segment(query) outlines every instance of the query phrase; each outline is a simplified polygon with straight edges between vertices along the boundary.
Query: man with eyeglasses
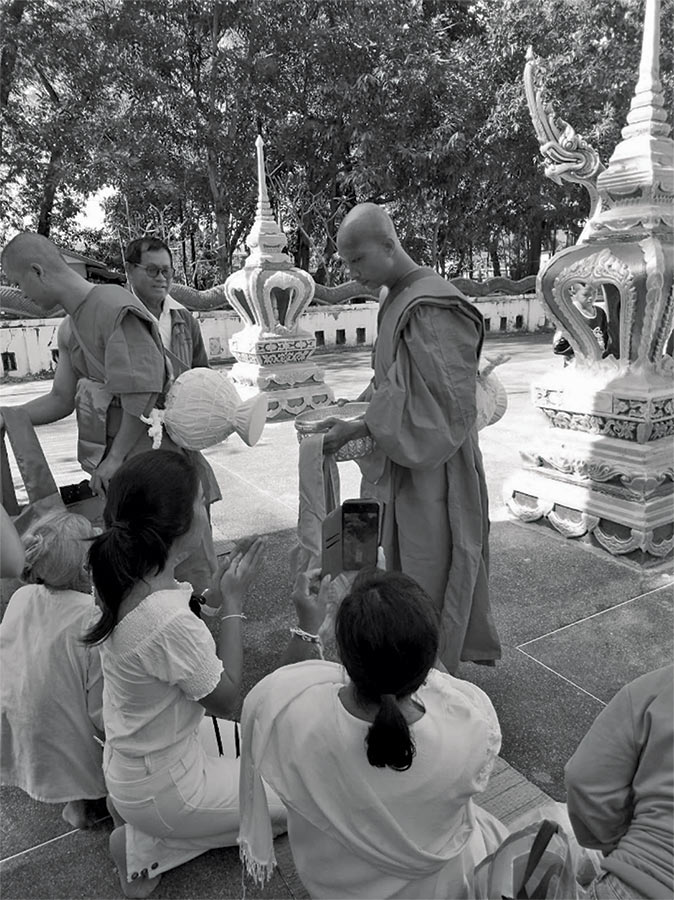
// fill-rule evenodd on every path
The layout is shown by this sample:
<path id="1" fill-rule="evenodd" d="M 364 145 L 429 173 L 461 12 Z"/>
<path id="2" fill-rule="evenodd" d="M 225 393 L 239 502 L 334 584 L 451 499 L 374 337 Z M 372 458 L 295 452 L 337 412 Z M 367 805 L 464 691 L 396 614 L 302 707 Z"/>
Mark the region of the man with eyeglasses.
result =
<path id="1" fill-rule="evenodd" d="M 208 359 L 198 322 L 184 306 L 171 297 L 169 293 L 174 272 L 171 251 L 164 241 L 155 237 L 147 236 L 131 241 L 126 247 L 124 255 L 128 285 L 131 290 L 158 322 L 163 344 L 170 353 L 175 376 L 188 369 L 199 367 L 208 367 Z"/>
<path id="2" fill-rule="evenodd" d="M 169 295 L 173 274 L 173 261 L 170 249 L 164 241 L 151 235 L 132 240 L 125 249 L 124 256 L 128 286 L 157 322 L 171 374 L 175 377 L 192 368 L 208 367 L 208 359 L 199 324 L 190 311 Z M 200 548 L 181 566 L 180 577 L 190 582 L 197 591 L 199 586 L 205 587 L 210 581 L 210 575 L 215 568 L 216 560 L 210 526 L 205 525 Z M 193 460 L 199 472 L 207 513 L 211 504 L 221 499 L 221 493 L 212 468 L 200 452 L 184 450 Z"/>

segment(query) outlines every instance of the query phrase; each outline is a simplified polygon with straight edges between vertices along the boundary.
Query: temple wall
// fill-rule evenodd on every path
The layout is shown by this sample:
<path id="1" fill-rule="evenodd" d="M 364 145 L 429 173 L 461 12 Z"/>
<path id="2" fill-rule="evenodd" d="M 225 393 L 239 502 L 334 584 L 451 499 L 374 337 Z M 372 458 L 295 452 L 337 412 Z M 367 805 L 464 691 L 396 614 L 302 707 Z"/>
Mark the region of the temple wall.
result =
<path id="1" fill-rule="evenodd" d="M 56 366 L 57 352 L 57 330 L 62 319 L 7 320 L 0 323 L 0 347 L 4 375 L 20 378 L 53 372 Z M 361 304 L 311 307 L 301 318 L 302 328 L 316 337 L 318 348 L 335 349 L 342 347 L 370 347 L 376 335 L 376 322 L 378 303 Z M 535 294 L 517 296 L 495 295 L 472 299 L 484 316 L 490 333 L 520 333 L 535 332 L 551 327 L 541 303 Z M 232 311 L 217 310 L 197 313 L 210 362 L 218 364 L 234 360 L 229 348 L 229 339 L 243 327 L 240 318 Z"/>

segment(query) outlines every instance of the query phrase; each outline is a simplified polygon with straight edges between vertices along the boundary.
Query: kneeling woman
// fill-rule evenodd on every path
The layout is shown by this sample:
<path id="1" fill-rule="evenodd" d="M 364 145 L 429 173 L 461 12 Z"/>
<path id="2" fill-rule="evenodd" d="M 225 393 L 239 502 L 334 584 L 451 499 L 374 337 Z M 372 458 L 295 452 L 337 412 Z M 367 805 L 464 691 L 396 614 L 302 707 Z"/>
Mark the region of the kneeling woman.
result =
<path id="1" fill-rule="evenodd" d="M 212 848 L 235 845 L 239 824 L 239 760 L 218 755 L 204 739 L 213 725 L 204 715 L 227 717 L 237 701 L 242 673 L 241 611 L 243 599 L 261 561 L 263 542 L 258 539 L 244 555 L 236 555 L 227 569 L 215 575 L 208 606 L 218 606 L 219 630 L 216 643 L 205 624 L 190 610 L 191 585 L 174 581 L 174 570 L 200 539 L 205 511 L 197 472 L 188 459 L 180 454 L 159 450 L 140 454 L 124 464 L 110 481 L 104 517 L 107 530 L 92 542 L 88 559 L 103 615 L 85 640 L 99 644 L 104 681 L 103 714 L 105 728 L 104 775 L 117 827 L 110 837 L 110 847 L 126 897 L 145 897 L 158 885 L 158 875 Z M 286 816 L 277 798 L 269 799 L 278 827 Z"/>
<path id="2" fill-rule="evenodd" d="M 342 664 L 314 660 L 279 669 L 258 683 L 246 698 L 242 717 L 243 751 L 241 770 L 241 849 L 250 871 L 262 881 L 274 866 L 271 830 L 262 779 L 272 786 L 287 807 L 290 844 L 298 873 L 313 898 L 466 898 L 474 865 L 501 843 L 508 833 L 498 820 L 473 804 L 473 796 L 485 789 L 500 745 L 500 728 L 490 700 L 478 687 L 433 669 L 438 647 L 438 620 L 432 601 L 413 580 L 399 573 L 371 572 L 360 575 L 337 613 L 336 638 Z M 301 625 L 317 631 L 321 604 L 316 604 L 317 621 Z"/>

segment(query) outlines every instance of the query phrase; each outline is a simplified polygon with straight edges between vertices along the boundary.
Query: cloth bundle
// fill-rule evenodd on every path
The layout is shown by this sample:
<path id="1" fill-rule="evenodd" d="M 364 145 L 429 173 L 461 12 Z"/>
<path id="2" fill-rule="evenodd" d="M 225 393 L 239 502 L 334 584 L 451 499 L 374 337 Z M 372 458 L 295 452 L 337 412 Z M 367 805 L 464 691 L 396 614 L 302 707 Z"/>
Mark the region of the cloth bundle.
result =
<path id="1" fill-rule="evenodd" d="M 149 417 L 142 417 L 149 426 L 154 448 L 161 444 L 162 424 L 175 444 L 188 450 L 200 450 L 219 444 L 235 431 L 248 446 L 252 446 L 259 440 L 265 424 L 267 411 L 267 399 L 264 394 L 258 394 L 246 401 L 242 401 L 233 383 L 227 376 L 206 368 L 195 368 L 182 373 L 173 383 L 168 393 L 164 410 L 154 409 Z"/>

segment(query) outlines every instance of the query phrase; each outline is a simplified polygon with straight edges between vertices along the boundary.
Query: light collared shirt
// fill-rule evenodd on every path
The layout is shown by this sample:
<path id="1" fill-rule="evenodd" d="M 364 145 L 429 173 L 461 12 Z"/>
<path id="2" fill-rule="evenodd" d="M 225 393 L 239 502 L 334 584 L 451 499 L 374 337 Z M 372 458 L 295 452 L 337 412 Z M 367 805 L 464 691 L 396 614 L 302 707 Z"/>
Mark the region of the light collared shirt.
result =
<path id="1" fill-rule="evenodd" d="M 161 338 L 165 348 L 171 350 L 172 321 L 171 314 L 171 309 L 187 309 L 168 293 L 162 305 L 162 310 L 158 320 L 158 324 Z"/>

